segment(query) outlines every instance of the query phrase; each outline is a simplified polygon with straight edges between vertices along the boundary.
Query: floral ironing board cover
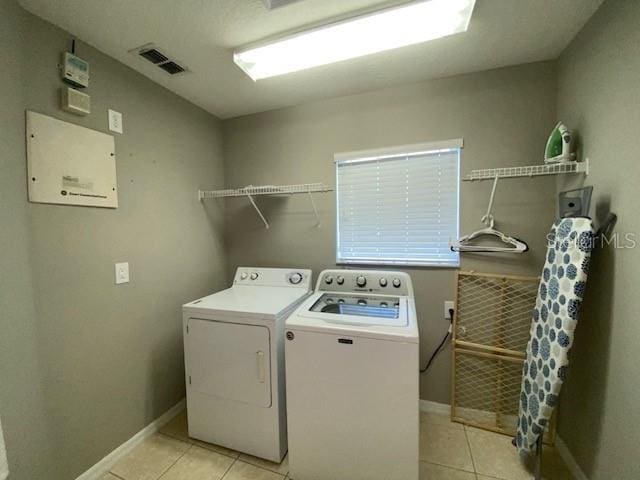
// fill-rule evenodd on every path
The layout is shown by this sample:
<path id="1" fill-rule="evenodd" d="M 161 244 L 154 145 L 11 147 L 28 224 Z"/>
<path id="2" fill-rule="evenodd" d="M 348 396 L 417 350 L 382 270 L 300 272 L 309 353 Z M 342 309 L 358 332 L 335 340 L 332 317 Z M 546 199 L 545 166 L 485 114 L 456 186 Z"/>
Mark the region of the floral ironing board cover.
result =
<path id="1" fill-rule="evenodd" d="M 548 250 L 536 301 L 523 370 L 516 438 L 514 443 L 521 452 L 530 452 L 547 426 L 556 404 L 565 377 L 569 354 L 585 289 L 594 237 L 594 230 L 590 218 L 563 218 L 555 222 L 548 236 Z"/>

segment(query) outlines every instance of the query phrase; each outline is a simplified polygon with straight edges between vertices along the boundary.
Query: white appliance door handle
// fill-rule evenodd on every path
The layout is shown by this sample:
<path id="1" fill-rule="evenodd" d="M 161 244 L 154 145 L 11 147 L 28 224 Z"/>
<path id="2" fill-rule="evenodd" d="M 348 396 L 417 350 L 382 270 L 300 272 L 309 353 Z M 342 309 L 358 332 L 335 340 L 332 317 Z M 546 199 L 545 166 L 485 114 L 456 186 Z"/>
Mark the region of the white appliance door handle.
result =
<path id="1" fill-rule="evenodd" d="M 265 383 L 265 364 L 264 353 L 263 351 L 259 351 L 257 352 L 256 352 L 258 371 L 258 379 L 260 383 Z"/>

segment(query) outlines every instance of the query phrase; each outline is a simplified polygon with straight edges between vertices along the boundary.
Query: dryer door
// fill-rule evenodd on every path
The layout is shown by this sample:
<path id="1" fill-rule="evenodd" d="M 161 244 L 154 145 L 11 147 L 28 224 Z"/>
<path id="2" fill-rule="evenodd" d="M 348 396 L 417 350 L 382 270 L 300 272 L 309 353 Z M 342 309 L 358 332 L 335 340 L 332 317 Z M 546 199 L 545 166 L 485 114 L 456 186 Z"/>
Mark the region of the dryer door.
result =
<path id="1" fill-rule="evenodd" d="M 191 383 L 189 387 L 203 394 L 259 406 L 267 408 L 271 406 L 271 388 L 270 333 L 267 327 L 252 325 L 228 323 L 211 320 L 205 320 L 190 318 L 188 322 L 188 333 L 185 332 L 185 364 Z"/>

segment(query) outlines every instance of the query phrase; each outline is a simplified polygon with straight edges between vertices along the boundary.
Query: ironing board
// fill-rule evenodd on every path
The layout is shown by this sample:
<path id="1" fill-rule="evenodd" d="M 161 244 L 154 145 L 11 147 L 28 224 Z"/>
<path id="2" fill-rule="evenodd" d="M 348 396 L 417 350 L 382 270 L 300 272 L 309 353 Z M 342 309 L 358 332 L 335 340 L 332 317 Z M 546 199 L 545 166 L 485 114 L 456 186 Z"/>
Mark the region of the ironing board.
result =
<path id="1" fill-rule="evenodd" d="M 523 369 L 517 429 L 515 443 L 520 452 L 528 454 L 535 448 L 541 453 L 542 436 L 556 405 L 566 373 L 569 351 L 571 347 L 585 288 L 594 236 L 594 230 L 590 218 L 564 218 L 555 222 L 549 233 L 547 258 L 543 270 L 532 320 L 529 340 Z"/>

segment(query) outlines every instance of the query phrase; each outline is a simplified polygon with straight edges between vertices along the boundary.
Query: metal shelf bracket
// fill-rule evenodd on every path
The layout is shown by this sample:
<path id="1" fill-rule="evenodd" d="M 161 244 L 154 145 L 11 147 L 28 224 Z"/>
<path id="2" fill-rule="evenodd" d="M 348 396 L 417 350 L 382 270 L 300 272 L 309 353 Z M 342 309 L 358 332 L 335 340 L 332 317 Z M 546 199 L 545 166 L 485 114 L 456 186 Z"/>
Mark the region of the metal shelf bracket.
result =
<path id="1" fill-rule="evenodd" d="M 247 197 L 263 222 L 265 226 L 266 230 L 270 228 L 269 224 L 259 208 L 253 198 L 251 194 L 247 194 Z"/>
<path id="2" fill-rule="evenodd" d="M 317 208 L 314 200 L 312 192 L 309 190 L 308 194 L 309 196 L 316 220 L 316 226 L 317 228 L 321 227 L 321 223 Z"/>

